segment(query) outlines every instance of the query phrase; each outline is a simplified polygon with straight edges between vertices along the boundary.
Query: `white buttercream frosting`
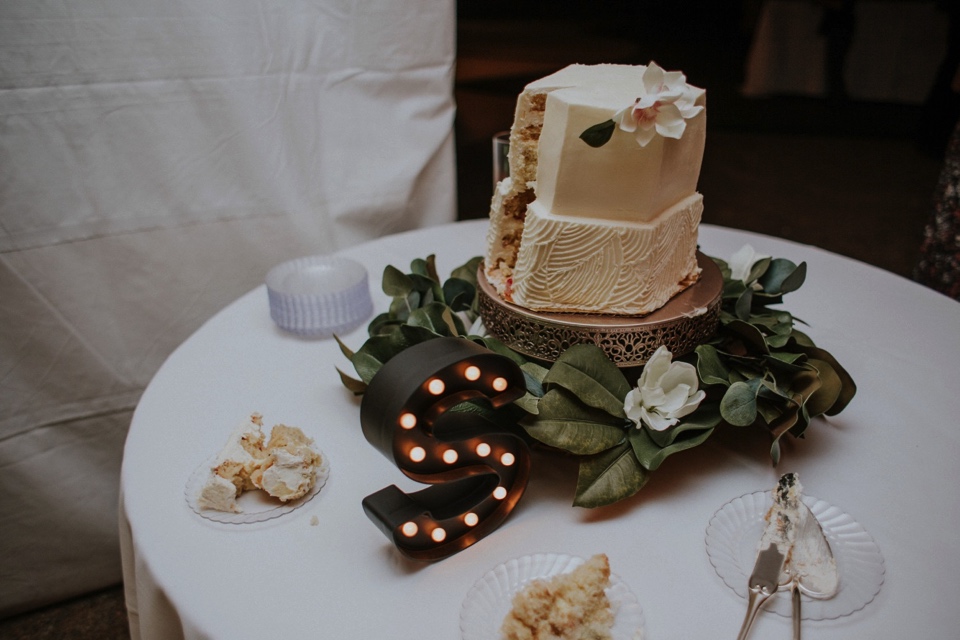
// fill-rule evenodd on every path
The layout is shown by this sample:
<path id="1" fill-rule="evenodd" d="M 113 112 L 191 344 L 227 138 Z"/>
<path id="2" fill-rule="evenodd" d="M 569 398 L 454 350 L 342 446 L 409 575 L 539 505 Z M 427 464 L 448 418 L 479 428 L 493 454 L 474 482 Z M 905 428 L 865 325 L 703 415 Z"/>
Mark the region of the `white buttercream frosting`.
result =
<path id="1" fill-rule="evenodd" d="M 515 303 L 533 310 L 562 311 L 573 309 L 586 312 L 642 315 L 658 309 L 697 278 L 700 271 L 696 261 L 697 230 L 702 209 L 702 196 L 694 194 L 666 211 L 652 223 L 617 224 L 604 221 L 564 218 L 545 212 L 538 202 L 532 203 L 528 210 L 517 262 L 512 275 L 512 296 Z"/>
<path id="2" fill-rule="evenodd" d="M 289 500 L 303 495 L 309 490 L 311 482 L 315 474 L 315 469 L 304 456 L 294 455 L 285 450 L 279 450 L 272 453 L 270 463 L 263 471 L 260 481 L 260 487 L 269 494 L 283 501 Z"/>

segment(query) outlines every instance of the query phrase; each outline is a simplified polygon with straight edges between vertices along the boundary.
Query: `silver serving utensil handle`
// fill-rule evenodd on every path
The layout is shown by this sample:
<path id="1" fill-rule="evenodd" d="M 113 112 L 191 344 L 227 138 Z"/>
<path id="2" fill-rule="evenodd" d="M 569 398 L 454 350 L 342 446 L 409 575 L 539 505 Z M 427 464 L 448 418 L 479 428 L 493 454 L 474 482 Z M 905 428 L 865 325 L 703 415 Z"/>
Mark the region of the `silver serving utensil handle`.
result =
<path id="1" fill-rule="evenodd" d="M 775 545 L 771 545 L 758 554 L 758 559 L 748 583 L 749 590 L 747 611 L 740 630 L 737 640 L 745 640 L 759 611 L 769 598 L 779 590 L 779 577 L 784 561 L 784 556 Z"/>
<path id="2" fill-rule="evenodd" d="M 792 605 L 792 614 L 793 636 L 793 640 L 801 640 L 801 596 L 799 586 L 796 582 L 791 583 Z"/>

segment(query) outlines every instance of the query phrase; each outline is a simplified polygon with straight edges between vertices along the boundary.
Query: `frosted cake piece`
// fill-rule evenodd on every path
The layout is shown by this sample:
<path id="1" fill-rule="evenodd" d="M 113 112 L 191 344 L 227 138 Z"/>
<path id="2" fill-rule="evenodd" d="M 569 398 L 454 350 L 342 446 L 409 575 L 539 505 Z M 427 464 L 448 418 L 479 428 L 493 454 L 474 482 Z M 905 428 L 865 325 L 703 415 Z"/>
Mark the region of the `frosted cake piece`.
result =
<path id="1" fill-rule="evenodd" d="M 261 414 L 255 413 L 235 428 L 212 464 L 207 477 L 197 497 L 197 504 L 201 509 L 237 513 L 242 512 L 236 500 L 244 491 L 261 490 L 285 503 L 304 496 L 313 488 L 322 459 L 312 442 L 299 428 L 280 424 L 273 427 L 268 441 L 263 432 L 263 420 Z"/>

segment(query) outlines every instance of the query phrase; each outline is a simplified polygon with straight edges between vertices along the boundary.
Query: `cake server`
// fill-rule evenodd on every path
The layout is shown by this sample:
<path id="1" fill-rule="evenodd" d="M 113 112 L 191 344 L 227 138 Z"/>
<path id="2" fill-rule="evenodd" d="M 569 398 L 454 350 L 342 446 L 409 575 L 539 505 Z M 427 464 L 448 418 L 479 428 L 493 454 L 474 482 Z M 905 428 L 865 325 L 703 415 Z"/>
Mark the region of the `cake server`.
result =
<path id="1" fill-rule="evenodd" d="M 746 640 L 758 612 L 770 597 L 778 591 L 785 558 L 784 554 L 776 543 L 772 543 L 764 549 L 760 551 L 748 582 L 749 593 L 747 611 L 740 630 L 737 640 Z"/>
<path id="2" fill-rule="evenodd" d="M 737 640 L 745 640 L 760 609 L 767 600 L 780 589 L 781 585 L 790 579 L 784 572 L 786 558 L 791 554 L 801 517 L 799 507 L 803 505 L 799 497 L 801 488 L 797 474 L 787 473 L 781 476 L 773 493 L 774 503 L 765 515 L 766 524 L 758 546 L 759 552 L 751 575 L 748 581 L 748 602 L 747 611 Z"/>
<path id="3" fill-rule="evenodd" d="M 825 599 L 835 596 L 839 587 L 839 576 L 833 552 L 819 522 L 807 505 L 801 502 L 799 508 L 800 521 L 797 536 L 789 559 L 783 569 L 791 591 L 793 606 L 793 640 L 801 640 L 801 593 L 813 599 Z"/>

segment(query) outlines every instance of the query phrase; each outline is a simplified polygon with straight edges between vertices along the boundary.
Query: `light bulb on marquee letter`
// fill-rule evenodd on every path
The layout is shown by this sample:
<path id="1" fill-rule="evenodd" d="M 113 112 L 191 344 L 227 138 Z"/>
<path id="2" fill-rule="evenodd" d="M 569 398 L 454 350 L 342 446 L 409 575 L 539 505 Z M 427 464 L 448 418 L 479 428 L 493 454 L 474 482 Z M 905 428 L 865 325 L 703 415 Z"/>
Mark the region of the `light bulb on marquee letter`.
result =
<path id="1" fill-rule="evenodd" d="M 389 458 L 407 477 L 432 486 L 407 495 L 393 484 L 363 499 L 363 510 L 405 556 L 420 560 L 438 560 L 463 550 L 499 527 L 516 505 L 525 490 L 530 470 L 530 456 L 526 443 L 514 433 L 501 429 L 475 411 L 450 411 L 454 406 L 478 399 L 497 410 L 525 394 L 524 374 L 513 361 L 463 338 L 435 338 L 408 348 L 387 361 L 373 378 L 365 391 L 360 410 L 361 427 L 367 440 Z"/>

